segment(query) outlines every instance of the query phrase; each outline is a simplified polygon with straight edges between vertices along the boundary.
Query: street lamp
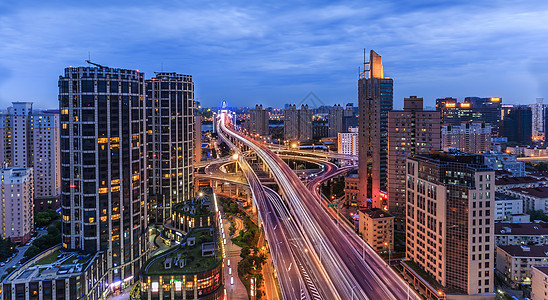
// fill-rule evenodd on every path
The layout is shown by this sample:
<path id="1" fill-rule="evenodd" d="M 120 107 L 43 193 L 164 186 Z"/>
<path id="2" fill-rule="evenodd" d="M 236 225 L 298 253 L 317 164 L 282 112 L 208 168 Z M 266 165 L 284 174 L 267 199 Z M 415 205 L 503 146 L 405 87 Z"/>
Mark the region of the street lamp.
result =
<path id="1" fill-rule="evenodd" d="M 386 242 L 383 244 L 387 247 L 388 251 L 388 264 L 390 267 L 390 253 L 391 255 L 390 251 L 391 253 L 390 249 L 389 244 L 390 243 Z"/>

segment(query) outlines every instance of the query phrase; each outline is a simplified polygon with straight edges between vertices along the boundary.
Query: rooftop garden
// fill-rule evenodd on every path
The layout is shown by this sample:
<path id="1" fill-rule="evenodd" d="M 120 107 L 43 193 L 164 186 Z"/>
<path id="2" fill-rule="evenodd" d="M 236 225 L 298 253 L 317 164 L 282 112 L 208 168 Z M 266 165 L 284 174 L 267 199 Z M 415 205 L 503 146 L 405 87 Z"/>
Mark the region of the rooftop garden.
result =
<path id="1" fill-rule="evenodd" d="M 212 212 L 210 208 L 211 204 L 210 198 L 207 194 L 200 197 L 196 197 L 186 201 L 176 204 L 173 209 L 183 214 L 195 217 L 203 217 L 208 216 L 212 214 Z"/>
<path id="2" fill-rule="evenodd" d="M 195 228 L 190 231 L 180 244 L 165 252 L 160 255 L 151 258 L 144 266 L 144 275 L 172 275 L 195 274 L 204 272 L 209 270 L 221 263 L 222 257 L 219 253 L 213 256 L 203 257 L 201 246 L 204 243 L 217 242 L 216 235 L 211 236 L 210 233 L 211 227 L 205 227 L 203 228 Z M 186 259 L 186 265 L 182 267 L 174 265 L 174 261 L 178 256 L 181 261 Z M 171 268 L 167 269 L 164 266 L 164 262 L 171 257 L 172 263 Z M 195 238 L 195 245 L 191 246 L 186 245 L 189 238 Z"/>

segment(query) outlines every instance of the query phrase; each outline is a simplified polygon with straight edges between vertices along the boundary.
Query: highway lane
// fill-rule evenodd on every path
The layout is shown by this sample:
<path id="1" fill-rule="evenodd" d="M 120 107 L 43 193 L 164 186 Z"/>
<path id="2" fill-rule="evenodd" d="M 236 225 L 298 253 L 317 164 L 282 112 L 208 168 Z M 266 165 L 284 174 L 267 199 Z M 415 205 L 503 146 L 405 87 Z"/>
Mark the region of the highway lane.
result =
<path id="1" fill-rule="evenodd" d="M 356 236 L 352 231 L 350 236 L 347 230 L 337 227 L 329 215 L 321 206 L 316 198 L 311 194 L 288 166 L 276 155 L 265 146 L 251 141 L 234 131 L 229 130 L 221 123 L 224 130 L 257 152 L 260 157 L 268 164 L 281 187 L 285 197 L 289 203 L 296 220 L 310 238 L 317 245 L 315 251 L 325 255 L 323 261 L 329 271 L 330 279 L 345 299 L 370 297 L 372 299 L 405 299 L 409 295 L 409 299 L 420 299 L 416 294 L 410 291 L 406 283 L 386 265 L 382 265 L 375 261 L 369 263 L 369 256 L 364 260 L 356 249 Z M 388 288 L 389 283 L 395 285 Z M 372 266 L 376 269 L 373 272 Z M 383 276 L 381 280 L 379 274 Z"/>

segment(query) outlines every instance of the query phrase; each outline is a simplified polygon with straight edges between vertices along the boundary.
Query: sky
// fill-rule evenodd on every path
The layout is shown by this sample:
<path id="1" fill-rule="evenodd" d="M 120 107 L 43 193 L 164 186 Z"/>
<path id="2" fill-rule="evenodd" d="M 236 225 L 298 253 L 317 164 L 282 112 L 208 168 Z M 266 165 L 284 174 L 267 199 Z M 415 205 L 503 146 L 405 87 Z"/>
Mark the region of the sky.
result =
<path id="1" fill-rule="evenodd" d="M 149 78 L 159 70 L 193 75 L 195 83 L 195 97 L 204 107 L 217 106 L 223 99 L 233 106 L 253 106 L 258 103 L 268 106 L 281 107 L 286 103 L 299 103 L 312 91 L 320 100 L 315 103 L 328 105 L 356 102 L 358 69 L 363 63 L 363 51 L 373 49 L 382 56 L 385 75 L 394 79 L 394 106 L 401 109 L 404 97 L 413 95 L 424 98 L 426 106 L 434 106 L 436 98 L 452 96 L 461 99 L 467 96 L 502 97 L 503 103 L 524 104 L 534 103 L 536 97 L 545 97 L 548 104 L 548 0 L 513 1 L 376 1 L 214 1 L 75 1 L 20 1 L 0 1 L 0 107 L 7 107 L 14 101 L 33 101 L 38 108 L 57 108 L 58 79 L 65 67 L 86 65 L 86 59 L 111 67 L 139 69 Z"/>

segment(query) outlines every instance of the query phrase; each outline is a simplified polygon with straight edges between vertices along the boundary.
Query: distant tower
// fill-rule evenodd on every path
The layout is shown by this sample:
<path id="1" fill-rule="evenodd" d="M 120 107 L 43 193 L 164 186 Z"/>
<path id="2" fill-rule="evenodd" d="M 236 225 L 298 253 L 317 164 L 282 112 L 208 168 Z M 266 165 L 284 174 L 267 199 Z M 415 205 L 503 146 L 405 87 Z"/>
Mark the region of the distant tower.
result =
<path id="1" fill-rule="evenodd" d="M 381 198 L 381 190 L 386 191 L 387 163 L 387 152 L 388 142 L 387 135 L 388 111 L 391 111 L 393 107 L 393 83 L 392 79 L 385 77 L 383 69 L 381 56 L 371 49 L 369 58 L 369 62 L 364 62 L 364 70 L 359 75 L 358 88 L 359 122 L 359 188 L 360 190 L 358 202 L 360 206 L 365 206 L 367 198 L 372 198 L 373 203 L 373 207 L 381 208 L 386 205 L 386 201 Z M 365 70 L 365 65 L 369 65 L 369 70 Z"/>

